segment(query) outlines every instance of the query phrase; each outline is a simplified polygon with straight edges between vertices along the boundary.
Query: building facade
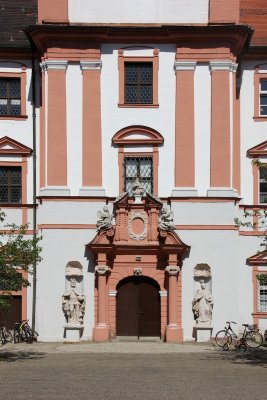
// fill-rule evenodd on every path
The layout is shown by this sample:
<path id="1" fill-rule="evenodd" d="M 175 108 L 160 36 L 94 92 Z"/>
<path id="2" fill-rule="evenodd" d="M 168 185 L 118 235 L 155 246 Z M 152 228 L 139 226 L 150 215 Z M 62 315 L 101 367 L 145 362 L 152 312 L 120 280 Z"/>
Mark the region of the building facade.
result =
<path id="1" fill-rule="evenodd" d="M 267 285 L 258 277 L 267 274 L 266 252 L 260 252 L 266 223 L 257 215 L 246 218 L 253 226 L 243 226 L 244 214 L 255 210 L 266 211 L 267 196 L 265 166 L 267 151 L 267 33 L 264 29 L 267 8 L 260 0 L 200 0 L 197 9 L 193 0 L 136 0 L 134 6 L 130 0 L 116 1 L 39 0 L 27 2 L 22 1 L 13 6 L 3 1 L 2 18 L 17 25 L 0 36 L 0 126 L 0 202 L 10 222 L 29 223 L 29 234 L 42 234 L 43 259 L 37 270 L 36 299 L 32 297 L 32 287 L 16 295 L 22 318 L 32 318 L 33 301 L 36 307 L 35 326 L 42 340 L 72 339 L 107 341 L 117 336 L 159 337 L 169 342 L 208 338 L 216 333 L 227 320 L 257 324 L 261 330 L 267 329 Z M 12 12 L 23 18 L 17 22 Z"/>

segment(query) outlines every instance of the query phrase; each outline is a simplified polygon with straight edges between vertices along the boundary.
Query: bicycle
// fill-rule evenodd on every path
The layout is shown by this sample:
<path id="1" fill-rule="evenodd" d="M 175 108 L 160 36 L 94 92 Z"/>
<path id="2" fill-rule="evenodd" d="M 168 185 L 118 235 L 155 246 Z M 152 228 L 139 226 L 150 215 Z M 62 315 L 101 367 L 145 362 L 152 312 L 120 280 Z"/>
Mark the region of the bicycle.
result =
<path id="1" fill-rule="evenodd" d="M 33 341 L 37 341 L 38 334 L 36 331 L 32 331 L 32 330 L 28 323 L 29 320 L 23 320 L 20 322 L 18 322 L 14 324 L 14 342 L 17 343 L 23 342 L 32 343 Z"/>
<path id="2" fill-rule="evenodd" d="M 12 331 L 7 330 L 5 325 L 6 323 L 7 322 L 4 322 L 0 323 L 0 332 L 1 340 L 2 344 L 4 344 L 13 340 L 13 336 L 11 332 Z"/>
<path id="3" fill-rule="evenodd" d="M 218 346 L 223 348 L 224 350 L 228 350 L 234 338 L 236 342 L 235 347 L 241 350 L 246 350 L 247 346 L 251 349 L 257 349 L 262 345 L 263 341 L 263 337 L 255 325 L 243 324 L 244 330 L 242 335 L 238 340 L 238 337 L 231 327 L 231 324 L 237 324 L 233 321 L 227 321 L 226 323 L 227 325 L 224 330 L 218 331 L 215 337 L 215 341 Z"/>

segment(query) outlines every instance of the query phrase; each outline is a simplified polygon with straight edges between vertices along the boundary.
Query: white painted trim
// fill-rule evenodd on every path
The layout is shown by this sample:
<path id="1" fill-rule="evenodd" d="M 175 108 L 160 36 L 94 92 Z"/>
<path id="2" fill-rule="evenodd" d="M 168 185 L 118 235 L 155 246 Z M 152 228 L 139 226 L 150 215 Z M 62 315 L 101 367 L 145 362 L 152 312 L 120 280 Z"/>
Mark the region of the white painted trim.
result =
<path id="1" fill-rule="evenodd" d="M 109 296 L 112 297 L 116 297 L 117 293 L 117 291 L 116 290 L 113 290 L 109 291 Z"/>
<path id="2" fill-rule="evenodd" d="M 234 64 L 232 61 L 228 60 L 217 60 L 215 61 L 210 61 L 210 71 L 219 71 L 226 70 L 230 71 Z"/>
<path id="3" fill-rule="evenodd" d="M 79 189 L 79 196 L 95 196 L 100 197 L 105 196 L 105 189 L 101 187 L 84 187 Z"/>
<path id="4" fill-rule="evenodd" d="M 102 61 L 82 61 L 81 60 L 80 65 L 82 71 L 87 70 L 101 70 L 102 66 Z"/>
<path id="5" fill-rule="evenodd" d="M 65 70 L 66 72 L 68 65 L 68 61 L 60 60 L 46 60 L 48 61 L 43 61 L 40 65 L 43 71 L 44 70 Z"/>
<path id="6" fill-rule="evenodd" d="M 168 292 L 166 291 L 159 291 L 160 298 L 161 297 L 167 297 L 168 296 Z"/>
<path id="7" fill-rule="evenodd" d="M 237 191 L 231 188 L 216 188 L 212 187 L 214 188 L 209 188 L 207 191 L 207 196 L 210 197 L 238 197 L 239 195 Z"/>
<path id="8" fill-rule="evenodd" d="M 171 196 L 174 197 L 197 197 L 198 195 L 198 191 L 196 188 L 190 187 L 175 187 L 172 191 Z"/>
<path id="9" fill-rule="evenodd" d="M 174 64 L 174 70 L 177 71 L 191 71 L 195 70 L 196 64 L 196 62 L 194 61 L 175 61 Z"/>
<path id="10" fill-rule="evenodd" d="M 39 195 L 50 196 L 70 196 L 70 189 L 66 187 L 49 186 L 49 187 L 44 188 L 39 190 Z"/>

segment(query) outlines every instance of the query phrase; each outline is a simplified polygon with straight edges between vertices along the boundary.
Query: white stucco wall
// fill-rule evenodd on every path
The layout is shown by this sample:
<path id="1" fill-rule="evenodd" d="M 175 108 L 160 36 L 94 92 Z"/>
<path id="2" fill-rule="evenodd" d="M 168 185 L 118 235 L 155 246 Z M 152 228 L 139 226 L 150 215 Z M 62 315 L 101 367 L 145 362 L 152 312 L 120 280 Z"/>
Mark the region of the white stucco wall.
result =
<path id="1" fill-rule="evenodd" d="M 208 23 L 209 0 L 198 0 L 196 8 L 196 2 L 192 0 L 136 0 L 134 3 L 130 0 L 116 0 L 111 2 L 110 0 L 91 0 L 89 3 L 88 0 L 68 0 L 69 21 L 72 23 L 84 22 L 91 23 L 166 23 Z"/>
<path id="2" fill-rule="evenodd" d="M 93 239 L 95 233 L 91 234 L 85 230 L 75 230 L 75 234 L 72 230 L 47 230 L 43 232 L 43 239 L 42 241 L 43 251 L 42 255 L 43 259 L 42 263 L 38 266 L 37 279 L 37 313 L 36 329 L 40 334 L 39 339 L 45 341 L 63 341 L 65 319 L 62 309 L 62 296 L 65 291 L 65 267 L 69 261 L 78 261 L 82 264 L 83 268 L 84 294 L 86 295 L 86 306 L 84 320 L 84 330 L 83 339 L 90 339 L 92 334 L 92 330 L 94 319 L 94 275 L 92 267 L 92 260 L 88 260 L 85 251 L 85 245 Z"/>

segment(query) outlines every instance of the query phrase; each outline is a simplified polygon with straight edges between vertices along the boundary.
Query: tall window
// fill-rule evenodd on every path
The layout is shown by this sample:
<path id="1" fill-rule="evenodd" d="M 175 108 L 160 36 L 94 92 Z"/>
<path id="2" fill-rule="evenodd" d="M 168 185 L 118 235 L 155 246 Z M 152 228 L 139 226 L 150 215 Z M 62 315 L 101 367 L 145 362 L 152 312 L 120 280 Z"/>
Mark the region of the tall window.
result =
<path id="1" fill-rule="evenodd" d="M 263 168 L 259 168 L 259 197 L 260 203 L 267 203 L 267 163 Z"/>
<path id="2" fill-rule="evenodd" d="M 261 312 L 267 312 L 267 285 L 262 283 L 258 282 L 258 302 L 257 300 L 258 308 L 257 306 L 258 310 L 256 311 Z"/>
<path id="3" fill-rule="evenodd" d="M 153 62 L 125 62 L 125 103 L 132 104 L 153 104 Z"/>
<path id="4" fill-rule="evenodd" d="M 153 193 L 153 166 L 152 157 L 124 157 L 124 190 L 131 192 L 131 186 L 138 177 L 139 182 L 143 184 L 145 193 Z"/>
<path id="5" fill-rule="evenodd" d="M 267 80 L 263 79 L 261 79 L 260 82 L 260 115 L 265 116 L 267 116 Z"/>
<path id="6" fill-rule="evenodd" d="M 22 190 L 21 185 L 21 167 L 8 167 L 2 166 L 0 169 L 0 203 L 20 203 L 21 201 Z"/>
<path id="7" fill-rule="evenodd" d="M 21 82 L 19 78 L 0 78 L 0 116 L 17 116 L 21 115 Z"/>

